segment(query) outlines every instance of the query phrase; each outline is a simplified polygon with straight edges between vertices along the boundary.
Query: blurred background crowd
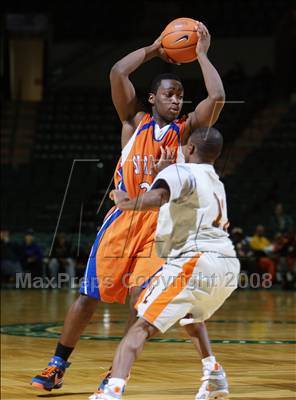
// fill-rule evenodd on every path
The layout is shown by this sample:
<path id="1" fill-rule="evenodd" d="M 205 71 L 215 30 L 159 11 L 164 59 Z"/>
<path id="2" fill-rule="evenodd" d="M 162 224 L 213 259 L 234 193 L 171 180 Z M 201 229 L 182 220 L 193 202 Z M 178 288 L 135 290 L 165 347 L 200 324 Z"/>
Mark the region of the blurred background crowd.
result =
<path id="1" fill-rule="evenodd" d="M 84 237 L 81 243 L 81 237 L 74 237 L 60 232 L 52 243 L 47 242 L 49 238 L 34 233 L 33 229 L 28 229 L 23 236 L 14 239 L 9 230 L 1 230 L 1 281 L 5 286 L 15 285 L 16 274 L 30 273 L 32 278 L 41 277 L 48 277 L 51 281 L 50 288 L 57 288 L 59 284 L 58 277 L 59 273 L 67 274 L 68 279 L 61 285 L 74 288 L 79 286 L 79 280 L 83 275 L 92 243 L 92 237 Z M 295 290 L 296 278 L 296 238 L 293 218 L 284 211 L 283 205 L 279 202 L 276 206 L 267 226 L 259 224 L 255 226 L 251 235 L 247 235 L 242 227 L 233 227 L 229 233 L 241 262 L 241 271 L 246 277 L 256 274 L 264 278 L 269 274 L 268 279 L 271 287 L 287 290 Z M 264 279 L 255 282 L 255 288 L 260 288 Z M 244 287 L 252 287 L 253 280 Z"/>

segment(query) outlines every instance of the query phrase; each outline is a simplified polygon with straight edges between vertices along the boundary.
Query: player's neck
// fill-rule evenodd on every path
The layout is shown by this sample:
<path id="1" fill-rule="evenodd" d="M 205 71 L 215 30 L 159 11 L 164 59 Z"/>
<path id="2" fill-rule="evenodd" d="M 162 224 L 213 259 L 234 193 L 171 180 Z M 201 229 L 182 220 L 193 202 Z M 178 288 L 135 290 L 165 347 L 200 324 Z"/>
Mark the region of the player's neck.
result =
<path id="1" fill-rule="evenodd" d="M 152 116 L 154 120 L 160 128 L 164 128 L 163 127 L 170 124 L 172 122 L 164 120 L 156 111 L 153 111 Z"/>
<path id="2" fill-rule="evenodd" d="M 189 156 L 188 163 L 201 164 L 205 164 L 212 165 L 213 167 L 214 163 L 215 162 L 208 161 L 207 159 L 207 161 L 199 157 L 198 155 L 194 154 L 191 156 Z"/>

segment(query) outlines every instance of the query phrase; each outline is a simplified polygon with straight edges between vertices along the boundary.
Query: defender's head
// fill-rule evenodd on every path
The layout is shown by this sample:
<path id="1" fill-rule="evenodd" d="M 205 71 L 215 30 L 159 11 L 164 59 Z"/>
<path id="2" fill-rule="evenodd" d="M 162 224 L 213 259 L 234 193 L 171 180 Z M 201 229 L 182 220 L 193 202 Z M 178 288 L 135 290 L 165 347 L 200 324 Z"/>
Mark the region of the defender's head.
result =
<path id="1" fill-rule="evenodd" d="M 178 117 L 181 111 L 183 103 L 183 99 L 184 91 L 183 86 L 181 80 L 177 75 L 169 73 L 159 75 L 153 80 L 150 91 L 149 95 L 148 100 L 159 116 L 167 122 L 169 123 Z"/>
<path id="2" fill-rule="evenodd" d="M 220 155 L 222 151 L 223 145 L 223 138 L 220 132 L 215 128 L 212 127 L 208 128 L 198 128 L 193 131 L 190 136 L 188 142 L 186 150 L 185 157 L 186 162 L 194 162 L 214 164 Z"/>

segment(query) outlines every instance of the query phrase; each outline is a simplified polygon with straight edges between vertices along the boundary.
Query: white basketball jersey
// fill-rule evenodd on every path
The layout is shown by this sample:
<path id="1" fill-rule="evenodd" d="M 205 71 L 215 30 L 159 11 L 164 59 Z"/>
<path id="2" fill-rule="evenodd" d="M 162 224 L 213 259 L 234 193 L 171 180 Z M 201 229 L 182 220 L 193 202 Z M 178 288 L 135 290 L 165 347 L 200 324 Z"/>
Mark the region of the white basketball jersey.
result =
<path id="1" fill-rule="evenodd" d="M 176 257 L 188 251 L 215 252 L 219 253 L 227 257 L 236 257 L 234 247 L 227 232 L 228 223 L 226 197 L 223 183 L 221 182 L 212 165 L 208 164 L 180 163 L 169 166 L 158 174 L 153 183 L 152 188 L 158 180 L 164 180 L 170 188 L 170 198 L 168 203 L 166 203 L 160 208 L 156 233 L 156 243 L 158 255 L 163 258 L 172 257 Z"/>

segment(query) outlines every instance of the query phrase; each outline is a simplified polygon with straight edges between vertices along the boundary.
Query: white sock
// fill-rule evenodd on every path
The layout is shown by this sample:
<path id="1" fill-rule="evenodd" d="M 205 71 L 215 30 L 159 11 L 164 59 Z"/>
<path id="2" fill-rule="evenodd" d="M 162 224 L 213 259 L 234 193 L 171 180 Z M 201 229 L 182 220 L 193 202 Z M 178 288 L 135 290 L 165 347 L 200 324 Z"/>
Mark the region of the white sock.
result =
<path id="1" fill-rule="evenodd" d="M 202 360 L 203 367 L 210 369 L 214 368 L 215 362 L 216 364 L 216 360 L 215 356 L 210 356 L 208 357 L 207 357 L 203 359 Z"/>
<path id="2" fill-rule="evenodd" d="M 124 379 L 116 378 L 110 378 L 108 383 L 108 387 L 113 391 L 117 393 L 118 393 L 120 389 L 120 392 L 121 394 L 125 385 L 125 381 Z"/>

